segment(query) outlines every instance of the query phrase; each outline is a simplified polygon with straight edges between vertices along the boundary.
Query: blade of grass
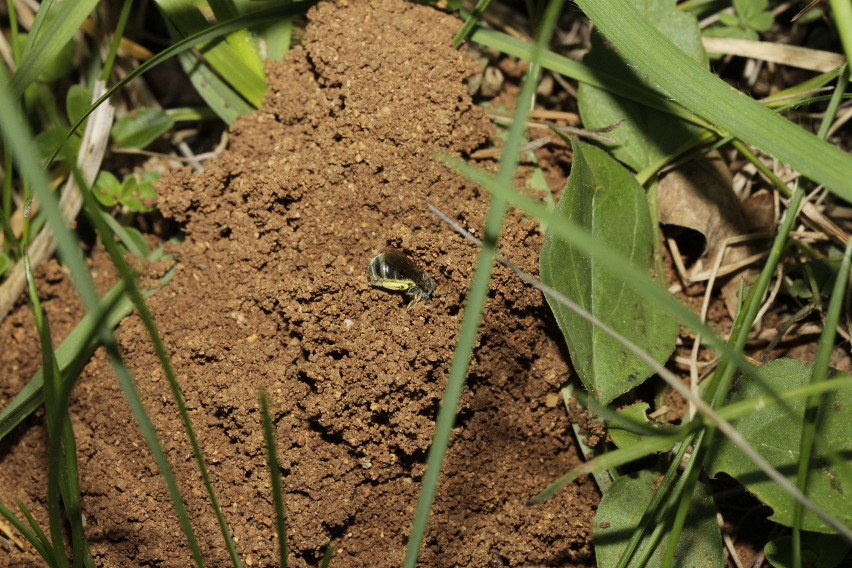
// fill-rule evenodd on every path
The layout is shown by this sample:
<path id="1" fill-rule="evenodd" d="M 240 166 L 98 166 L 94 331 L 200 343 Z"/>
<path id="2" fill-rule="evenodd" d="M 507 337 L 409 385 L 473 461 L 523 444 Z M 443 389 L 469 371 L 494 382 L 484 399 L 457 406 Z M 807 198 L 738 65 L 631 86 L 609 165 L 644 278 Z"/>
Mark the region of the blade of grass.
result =
<path id="1" fill-rule="evenodd" d="M 852 239 L 847 244 L 840 267 L 838 271 L 825 319 L 823 331 L 821 335 L 810 380 L 810 384 L 819 384 L 827 379 L 831 355 L 834 347 L 837 326 L 839 322 L 852 263 Z M 821 409 L 821 397 L 811 394 L 806 400 L 805 412 L 802 428 L 796 486 L 804 492 L 807 486 L 816 437 Z M 802 523 L 805 510 L 797 501 L 794 505 L 792 534 L 793 550 L 793 568 L 802 568 Z M 831 119 L 823 120 L 820 130 L 820 135 L 825 137 L 830 123 L 836 115 L 841 99 L 839 95 L 844 91 L 848 83 L 849 73 L 847 64 L 839 77 L 838 84 L 826 115 Z"/>
<path id="2" fill-rule="evenodd" d="M 41 557 L 51 566 L 55 566 L 55 562 L 52 549 L 46 536 L 35 521 L 33 517 L 22 503 L 16 502 L 19 508 L 27 519 L 31 527 L 28 527 L 14 515 L 14 513 L 2 504 L 0 504 L 0 514 L 16 528 L 36 550 Z"/>
<path id="3" fill-rule="evenodd" d="M 71 540 L 73 556 L 73 563 L 75 567 L 84 566 L 88 568 L 94 568 L 94 563 L 88 542 L 85 536 L 77 463 L 77 448 L 72 425 L 69 414 L 66 410 L 66 415 L 62 430 L 64 453 L 64 460 L 62 464 L 62 495 L 68 522 L 71 528 Z M 67 410 L 68 399 L 66 395 L 65 400 Z"/>
<path id="4" fill-rule="evenodd" d="M 482 15 L 492 0 L 478 0 L 478 1 L 472 13 L 465 19 L 464 23 L 460 29 L 455 35 L 453 39 L 454 48 L 459 49 L 462 44 L 469 36 L 479 21 Z"/>
<path id="5" fill-rule="evenodd" d="M 852 202 L 852 188 L 849 184 L 849 174 L 852 170 L 852 156 L 811 134 L 731 87 L 687 56 L 643 17 L 628 0 L 578 0 L 577 4 L 627 60 L 648 76 L 679 102 L 712 124 L 787 164 L 815 182 L 826 185 L 833 193 Z"/>
<path id="6" fill-rule="evenodd" d="M 842 43 L 847 62 L 852 61 L 852 3 L 846 0 L 830 0 L 833 18 L 836 23 L 836 27 Z"/>
<path id="7" fill-rule="evenodd" d="M 33 146 L 33 138 L 5 82 L 0 80 L 0 127 L 5 143 L 10 146 L 22 177 L 33 189 L 41 204 L 42 210 L 55 236 L 60 256 L 70 271 L 78 293 L 89 311 L 98 319 L 102 317 L 95 286 L 85 264 L 77 238 L 64 219 L 55 196 L 37 159 L 38 153 Z M 165 481 L 197 566 L 203 566 L 201 553 L 175 480 L 149 418 L 145 411 L 129 372 L 121 359 L 112 329 L 101 327 L 97 329 L 99 338 L 105 347 L 114 371 L 130 407 Z M 1 67 L 0 68 L 0 79 L 5 78 Z"/>
<path id="8" fill-rule="evenodd" d="M 94 565 L 84 533 L 83 521 L 80 506 L 81 502 L 77 475 L 76 446 L 68 408 L 71 392 L 76 374 L 64 384 L 53 346 L 49 321 L 43 311 L 36 287 L 29 256 L 25 247 L 23 256 L 29 298 L 40 339 L 45 376 L 44 387 L 45 414 L 48 432 L 48 511 L 54 555 L 57 566 L 68 565 L 62 533 L 62 520 L 60 504 L 60 495 L 72 533 L 72 545 L 73 563 L 75 567 Z M 29 239 L 29 223 L 25 216 L 24 242 Z"/>
<path id="9" fill-rule="evenodd" d="M 271 488 L 276 516 L 276 529 L 279 545 L 279 568 L 288 568 L 288 546 L 286 518 L 281 479 L 280 467 L 276 447 L 272 420 L 270 416 L 265 388 L 258 391 L 262 415 L 262 419 L 267 453 L 267 462 L 270 475 Z"/>
<path id="10" fill-rule="evenodd" d="M 485 244 L 480 251 L 469 292 L 448 378 L 437 419 L 413 522 L 403 563 L 403 568 L 412 568 L 416 565 L 438 483 L 466 376 L 489 285 L 497 240 L 500 233 L 507 205 L 506 199 L 494 195 L 489 207 L 484 226 Z M 503 183 L 510 184 L 513 179 L 524 134 L 526 118 L 536 89 L 535 74 L 527 73 L 523 81 L 517 104 L 499 168 L 498 177 Z M 537 62 L 544 48 L 548 44 L 564 2 L 560 0 L 552 0 L 548 5 L 538 35 L 532 61 Z"/>
<path id="11" fill-rule="evenodd" d="M 109 45 L 109 48 L 100 75 L 100 79 L 103 84 L 106 84 L 112 71 L 119 46 L 128 22 L 134 0 L 123 0 L 122 7 L 113 34 L 113 38 Z"/>
<path id="12" fill-rule="evenodd" d="M 320 568 L 329 568 L 331 562 L 334 554 L 335 548 L 333 544 L 329 544 L 326 550 L 321 563 Z"/>
<path id="13" fill-rule="evenodd" d="M 113 233 L 103 218 L 104 214 L 90 188 L 86 186 L 80 175 L 79 171 L 75 169 L 74 173 L 80 187 L 85 211 L 95 228 L 113 264 L 117 269 L 145 327 L 168 381 L 199 469 L 233 565 L 239 568 L 243 565 L 237 553 L 233 539 L 216 497 L 194 428 L 190 419 L 184 398 L 163 342 L 156 327 L 153 317 L 137 284 L 132 271 L 128 265 Z M 143 411 L 137 421 L 143 416 L 146 423 L 145 427 L 152 430 L 145 436 L 150 438 L 149 448 L 162 454 L 161 474 L 164 478 L 168 476 L 174 479 L 155 431 L 139 399 L 137 408 Z M 185 509 L 175 484 L 172 498 L 173 504 L 185 514 Z M 132 382 L 125 396 L 138 397 L 138 392 Z M 186 518 L 187 538 L 195 537 Z M 113 343 L 112 348 L 115 349 L 114 338 L 110 329 L 108 341 Z M 116 362 L 126 369 L 120 358 L 116 358 Z M 106 347 L 110 348 L 106 340 L 102 339 Z M 202 560 L 198 551 L 198 561 Z M 198 547 L 197 542 L 191 544 Z"/>
<path id="14" fill-rule="evenodd" d="M 58 399 L 61 388 L 61 378 L 54 354 L 49 324 L 43 313 L 28 255 L 25 248 L 23 259 L 27 278 L 27 289 L 34 318 L 40 341 L 43 362 L 42 367 L 45 371 L 45 415 L 48 433 L 47 506 L 50 534 L 50 541 L 56 565 L 61 568 L 70 566 L 65 553 L 65 547 L 62 535 L 62 525 L 60 477 L 63 458 L 61 427 L 66 417 L 67 409 L 62 408 L 61 403 Z M 24 238 L 26 243 L 28 230 L 25 225 Z"/>
<path id="15" fill-rule="evenodd" d="M 34 39 L 31 45 L 31 49 L 25 48 L 23 60 L 9 82 L 8 87 L 14 98 L 18 98 L 57 55 L 64 46 L 73 36 L 97 4 L 97 0 L 78 0 L 70 2 L 45 3 L 37 14 L 43 17 L 49 7 L 53 6 L 54 13 L 51 20 L 44 26 L 40 33 L 36 31 L 29 36 Z"/>

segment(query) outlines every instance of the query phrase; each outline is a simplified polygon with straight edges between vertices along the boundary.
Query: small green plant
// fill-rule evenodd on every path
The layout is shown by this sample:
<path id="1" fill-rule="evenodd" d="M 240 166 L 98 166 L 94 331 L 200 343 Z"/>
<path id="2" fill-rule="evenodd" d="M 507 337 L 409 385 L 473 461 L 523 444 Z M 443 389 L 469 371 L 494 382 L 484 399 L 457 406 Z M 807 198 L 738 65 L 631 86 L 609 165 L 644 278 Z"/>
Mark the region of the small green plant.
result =
<path id="1" fill-rule="evenodd" d="M 134 175 L 127 176 L 123 181 L 119 181 L 111 172 L 101 171 L 96 179 L 92 189 L 99 202 L 106 207 L 112 207 L 116 205 L 120 205 L 133 212 L 150 212 L 154 208 L 148 203 L 157 196 L 154 184 L 160 177 L 159 173 L 150 171 L 141 173 L 138 178 Z"/>
<path id="2" fill-rule="evenodd" d="M 768 0 L 733 0 L 734 13 L 724 12 L 719 13 L 719 22 L 704 31 L 707 36 L 750 40 L 755 41 L 759 40 L 759 34 L 768 31 L 774 23 L 774 17 L 769 8 Z"/>

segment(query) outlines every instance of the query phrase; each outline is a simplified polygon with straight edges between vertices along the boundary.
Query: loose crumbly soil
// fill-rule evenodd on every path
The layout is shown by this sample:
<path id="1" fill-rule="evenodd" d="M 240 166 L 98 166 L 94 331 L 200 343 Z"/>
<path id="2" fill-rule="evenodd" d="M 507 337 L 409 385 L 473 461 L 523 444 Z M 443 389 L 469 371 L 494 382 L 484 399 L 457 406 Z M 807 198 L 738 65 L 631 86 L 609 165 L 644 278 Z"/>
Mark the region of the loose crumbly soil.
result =
<path id="1" fill-rule="evenodd" d="M 475 234 L 481 230 L 489 198 L 434 159 L 435 151 L 465 157 L 495 136 L 486 115 L 471 103 L 463 80 L 476 70 L 467 56 L 450 48 L 459 21 L 432 9 L 395 0 L 339 0 L 312 8 L 303 41 L 282 63 L 268 64 L 270 88 L 262 108 L 233 124 L 230 148 L 195 174 L 186 169 L 170 173 L 160 185 L 159 210 L 183 225 L 186 240 L 167 249 L 178 263 L 175 278 L 148 301 L 172 360 L 237 549 L 247 566 L 276 566 L 274 520 L 257 398 L 258 387 L 268 389 L 285 487 L 292 566 L 316 566 L 329 542 L 338 547 L 331 566 L 383 568 L 401 563 L 477 251 L 426 209 L 431 202 Z M 422 567 L 593 566 L 590 535 L 598 494 L 591 480 L 579 480 L 536 508 L 523 502 L 580 461 L 557 387 L 570 376 L 563 354 L 547 336 L 554 331 L 542 296 L 503 267 L 496 268 L 452 443 L 421 556 Z M 98 566 L 189 567 L 191 558 L 162 481 L 126 405 L 104 354 L 99 351 L 85 370 L 73 402 L 84 510 L 92 551 Z M 230 564 L 166 381 L 140 320 L 132 315 L 117 329 L 121 346 L 176 473 L 209 567 Z M 44 423 L 35 415 L 0 447 L 0 503 L 23 502 L 45 523 Z M 366 267 L 373 255 L 386 246 L 398 247 L 429 272 L 437 287 L 433 301 L 407 312 L 402 295 L 367 285 Z M 0 326 L 4 375 L 0 401 L 5 404 L 41 364 L 28 308 L 22 306 Z M 501 253 L 534 275 L 542 236 L 538 224 L 511 212 L 500 245 Z M 67 332 L 81 311 L 61 270 L 54 262 L 41 279 L 41 291 L 57 337 Z M 0 566 L 31 566 L 34 555 L 16 548 L 0 556 Z M 103 273 L 106 263 L 96 254 L 91 261 Z"/>

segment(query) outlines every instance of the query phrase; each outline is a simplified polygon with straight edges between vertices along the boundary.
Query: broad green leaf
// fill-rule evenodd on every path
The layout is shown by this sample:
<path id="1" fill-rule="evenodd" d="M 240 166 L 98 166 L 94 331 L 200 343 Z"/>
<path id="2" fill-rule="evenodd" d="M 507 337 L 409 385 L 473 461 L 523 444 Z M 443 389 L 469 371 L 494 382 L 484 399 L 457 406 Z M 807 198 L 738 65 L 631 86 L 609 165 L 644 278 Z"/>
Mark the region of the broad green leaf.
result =
<path id="1" fill-rule="evenodd" d="M 111 207 L 115 205 L 121 195 L 122 188 L 121 183 L 111 172 L 103 170 L 99 172 L 92 188 L 94 195 L 101 204 L 107 207 Z"/>
<path id="2" fill-rule="evenodd" d="M 614 444 L 620 448 L 625 448 L 639 443 L 648 438 L 647 428 L 657 429 L 661 433 L 670 433 L 676 430 L 674 426 L 653 422 L 648 419 L 647 414 L 650 406 L 646 403 L 642 402 L 630 405 L 617 411 L 623 417 L 637 426 L 633 427 L 629 424 L 617 423 L 609 423 L 608 432 Z"/>
<path id="3" fill-rule="evenodd" d="M 573 140 L 574 160 L 570 177 L 556 209 L 559 216 L 583 227 L 599 242 L 621 253 L 633 267 L 651 273 L 653 229 L 644 192 L 629 172 L 599 148 Z M 549 229 L 542 247 L 540 269 L 542 281 L 562 293 L 641 348 L 659 362 L 664 362 L 673 350 L 678 330 L 677 322 L 627 285 L 596 258 L 588 258 L 560 239 Z M 574 367 L 584 385 L 601 404 L 605 404 L 644 381 L 652 372 L 649 366 L 607 334 L 552 298 L 546 297 L 565 338 Z"/>
<path id="4" fill-rule="evenodd" d="M 80 150 L 82 139 L 80 135 L 76 134 L 67 139 L 67 130 L 63 128 L 52 128 L 41 132 L 34 139 L 40 157 L 47 157 L 58 148 L 57 158 L 72 162 L 76 160 Z"/>
<path id="5" fill-rule="evenodd" d="M 802 566 L 809 568 L 833 568 L 839 565 L 850 551 L 850 544 L 838 535 L 830 535 L 802 532 Z M 794 568 L 792 535 L 785 535 L 774 539 L 765 546 L 764 553 L 771 565 L 776 568 Z"/>
<path id="6" fill-rule="evenodd" d="M 794 484 L 799 460 L 800 442 L 805 400 L 798 398 L 788 402 L 784 408 L 774 405 L 760 409 L 731 421 L 734 426 L 755 449 Z M 794 500 L 759 469 L 730 441 L 724 438 L 716 443 L 708 457 L 709 473 L 712 477 L 723 471 L 735 478 L 759 499 L 774 510 L 771 520 L 788 526 L 792 525 Z M 826 449 L 818 445 L 815 449 L 805 494 L 825 510 L 847 525 L 852 525 L 852 487 L 828 459 Z M 849 462 L 852 443 L 852 390 L 827 392 L 822 399 L 818 441 L 823 439 L 842 461 Z M 812 371 L 812 364 L 793 360 L 777 360 L 762 366 L 760 370 L 766 384 L 780 392 L 807 385 Z M 731 403 L 766 394 L 756 381 L 743 377 L 727 401 Z M 802 528 L 809 531 L 829 533 L 834 531 L 811 512 L 805 511 Z"/>
<path id="7" fill-rule="evenodd" d="M 578 103 L 584 125 L 588 128 L 602 128 L 623 121 L 619 126 L 606 135 L 617 140 L 617 144 L 607 146 L 614 156 L 635 170 L 640 170 L 671 154 L 699 131 L 698 127 L 685 123 L 657 110 L 582 82 L 578 91 Z M 676 45 L 701 65 L 707 68 L 707 57 L 702 45 L 697 21 L 694 17 L 675 8 L 675 0 L 634 0 L 638 10 Z M 655 90 L 669 98 L 655 83 L 642 74 L 634 67 L 629 66 L 619 54 L 606 45 L 601 33 L 594 33 L 592 40 L 592 49 L 583 60 L 586 65 L 631 82 L 637 86 Z"/>
<path id="8" fill-rule="evenodd" d="M 70 123 L 72 124 L 80 120 L 86 113 L 91 105 L 92 99 L 92 91 L 84 86 L 75 84 L 70 87 L 66 95 L 66 112 Z"/>
<path id="9" fill-rule="evenodd" d="M 599 568 L 612 568 L 621 560 L 622 552 L 651 500 L 659 482 L 659 474 L 644 469 L 637 474 L 625 475 L 616 479 L 599 504 L 594 523 L 594 538 L 596 559 Z M 723 544 L 711 496 L 703 484 L 698 484 L 692 497 L 691 504 L 675 555 L 674 567 L 684 567 L 720 568 L 724 566 Z M 667 531 L 649 554 L 647 550 L 649 544 L 649 535 L 644 535 L 635 555 L 627 567 L 638 567 L 655 568 L 661 565 L 662 552 L 667 544 L 668 536 Z M 644 552 L 650 556 L 645 564 L 639 563 L 638 558 Z M 651 523 L 652 528 L 660 523 L 658 519 Z"/>
<path id="10" fill-rule="evenodd" d="M 113 126 L 111 133 L 114 145 L 118 147 L 144 148 L 171 129 L 174 125 L 174 120 L 171 115 L 162 110 L 151 108 L 142 108 L 131 112 L 118 119 Z"/>

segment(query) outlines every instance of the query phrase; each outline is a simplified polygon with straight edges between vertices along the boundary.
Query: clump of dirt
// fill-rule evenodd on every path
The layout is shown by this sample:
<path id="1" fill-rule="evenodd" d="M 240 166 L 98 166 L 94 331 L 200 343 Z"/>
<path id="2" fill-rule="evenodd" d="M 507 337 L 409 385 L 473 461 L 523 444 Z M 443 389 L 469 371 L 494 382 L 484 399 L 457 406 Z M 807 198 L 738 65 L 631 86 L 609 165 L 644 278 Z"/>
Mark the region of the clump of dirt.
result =
<path id="1" fill-rule="evenodd" d="M 276 565 L 274 521 L 257 401 L 257 388 L 268 389 L 283 470 L 292 566 L 317 565 L 329 542 L 338 547 L 332 566 L 397 567 L 401 562 L 477 251 L 427 211 L 431 202 L 474 233 L 481 227 L 489 198 L 434 159 L 436 150 L 463 157 L 489 142 L 494 132 L 483 112 L 471 103 L 463 80 L 475 70 L 467 56 L 450 48 L 459 21 L 433 9 L 396 0 L 323 2 L 311 10 L 302 45 L 268 68 L 270 87 L 262 108 L 232 125 L 231 147 L 197 174 L 178 169 L 161 182 L 159 209 L 184 225 L 186 240 L 169 248 L 179 264 L 174 280 L 148 302 L 167 345 L 237 548 L 248 566 Z M 557 389 L 569 371 L 556 345 L 547 342 L 548 313 L 543 298 L 505 269 L 497 267 L 457 424 L 420 562 L 428 567 L 592 565 L 591 526 L 598 495 L 590 480 L 575 484 L 538 507 L 524 507 L 526 500 L 579 462 Z M 86 369 L 75 399 L 75 427 L 80 440 L 80 473 L 89 535 L 98 566 L 188 566 L 190 555 L 163 485 L 102 353 Z M 168 388 L 140 320 L 132 316 L 118 329 L 121 345 L 174 467 L 209 566 L 230 564 Z M 387 245 L 399 248 L 429 273 L 437 286 L 433 301 L 407 312 L 402 295 L 367 285 L 366 268 L 371 258 Z M 535 274 L 542 234 L 537 223 L 510 213 L 500 251 L 525 270 Z M 30 470 L 31 481 L 12 487 L 9 483 L 25 465 L 20 439 L 9 446 L 0 484 L 0 502 L 19 498 L 37 509 L 45 477 Z M 29 562 L 27 554 L 14 552 L 12 566 Z"/>

